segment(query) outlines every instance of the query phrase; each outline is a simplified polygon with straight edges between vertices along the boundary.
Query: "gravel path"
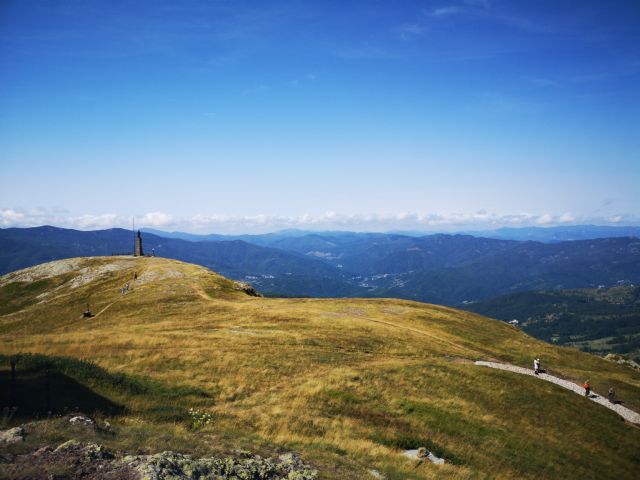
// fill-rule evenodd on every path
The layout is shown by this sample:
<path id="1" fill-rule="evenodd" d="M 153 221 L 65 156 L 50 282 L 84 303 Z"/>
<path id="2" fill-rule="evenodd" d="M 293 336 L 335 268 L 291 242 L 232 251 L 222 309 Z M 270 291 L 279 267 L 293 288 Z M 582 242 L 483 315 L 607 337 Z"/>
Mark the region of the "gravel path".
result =
<path id="1" fill-rule="evenodd" d="M 616 412 L 626 420 L 635 424 L 640 424 L 640 414 L 619 404 L 613 404 L 606 398 L 591 391 L 589 399 L 607 408 Z M 537 377 L 543 380 L 551 382 L 582 396 L 584 396 L 584 388 L 569 381 L 544 373 L 540 373 Z M 505 370 L 521 374 L 532 376 L 536 376 L 532 370 L 512 365 L 493 362 L 481 361 L 476 361 L 474 365 L 484 366 L 497 369 Z"/>

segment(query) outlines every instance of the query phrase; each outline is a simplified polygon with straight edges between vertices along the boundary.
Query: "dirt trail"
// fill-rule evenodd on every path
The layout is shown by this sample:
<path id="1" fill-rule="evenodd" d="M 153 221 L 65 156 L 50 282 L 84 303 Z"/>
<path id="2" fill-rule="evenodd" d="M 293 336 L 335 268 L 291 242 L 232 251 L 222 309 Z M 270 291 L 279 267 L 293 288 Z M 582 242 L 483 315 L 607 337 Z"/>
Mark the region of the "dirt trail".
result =
<path id="1" fill-rule="evenodd" d="M 113 305 L 113 304 L 117 302 L 114 301 L 106 306 L 95 315 L 92 317 L 94 318 L 98 317 L 100 315 Z"/>
<path id="2" fill-rule="evenodd" d="M 200 285 L 193 285 L 193 288 L 195 292 L 196 293 L 203 299 L 207 301 L 212 302 L 214 301 L 204 290 Z"/>
<path id="3" fill-rule="evenodd" d="M 532 370 L 508 364 L 482 361 L 476 361 L 474 365 L 484 366 L 492 368 L 510 371 L 516 373 L 533 376 L 560 386 L 566 389 L 570 390 L 579 395 L 584 396 L 584 388 L 574 383 L 548 374 L 542 373 L 536 376 Z M 589 398 L 590 400 L 614 411 L 631 423 L 640 424 L 640 414 L 630 409 L 619 404 L 612 403 L 606 398 L 591 391 Z"/>

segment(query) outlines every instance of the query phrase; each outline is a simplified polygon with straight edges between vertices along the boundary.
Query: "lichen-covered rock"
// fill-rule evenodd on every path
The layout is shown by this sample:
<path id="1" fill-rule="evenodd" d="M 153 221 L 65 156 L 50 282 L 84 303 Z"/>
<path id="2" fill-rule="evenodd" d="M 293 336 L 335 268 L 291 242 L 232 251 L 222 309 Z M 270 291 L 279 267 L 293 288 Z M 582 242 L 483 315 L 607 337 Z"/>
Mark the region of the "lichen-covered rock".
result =
<path id="1" fill-rule="evenodd" d="M 71 439 L 59 445 L 53 452 L 58 454 L 71 453 L 79 455 L 89 460 L 106 460 L 114 458 L 114 454 L 104 447 L 104 446 L 93 443 L 84 444 L 74 439 Z M 39 453 L 40 451 L 35 452 Z"/>
<path id="2" fill-rule="evenodd" d="M 164 452 L 154 455 L 141 455 L 124 457 L 120 463 L 132 468 L 139 473 L 141 478 L 145 480 L 176 480 L 180 479 L 219 480 L 227 479 L 244 480 L 312 480 L 317 479 L 317 471 L 306 465 L 294 454 L 283 455 L 276 460 L 265 458 L 245 452 L 238 456 L 219 458 L 208 458 L 194 459 L 189 455 L 172 452 Z"/>
<path id="3" fill-rule="evenodd" d="M 140 473 L 142 479 L 149 480 L 164 480 L 201 478 L 205 472 L 198 468 L 197 462 L 192 459 L 191 456 L 168 451 L 152 455 L 144 455 L 126 456 L 121 462 L 131 467 L 135 470 Z"/>
<path id="4" fill-rule="evenodd" d="M 11 444 L 20 442 L 24 441 L 25 432 L 23 427 L 17 427 L 2 431 L 0 431 L 0 443 L 4 443 Z"/>
<path id="5" fill-rule="evenodd" d="M 94 443 L 89 443 L 82 448 L 82 451 L 85 457 L 90 460 L 106 460 L 114 458 L 114 454 L 105 447 Z"/>
<path id="6" fill-rule="evenodd" d="M 73 450 L 75 450 L 81 448 L 81 443 L 75 439 L 71 439 L 59 445 L 54 451 L 56 453 L 67 452 Z"/>
<path id="7" fill-rule="evenodd" d="M 303 462 L 297 455 L 290 453 L 275 458 L 264 458 L 247 451 L 234 451 L 231 456 L 220 457 L 194 458 L 190 455 L 170 451 L 149 455 L 129 455 L 125 456 L 121 453 L 113 453 L 103 446 L 95 443 L 84 443 L 72 439 L 60 444 L 57 448 L 43 447 L 26 454 L 1 456 L 2 472 L 7 474 L 9 478 L 23 478 L 18 475 L 26 466 L 35 467 L 43 472 L 51 472 L 64 473 L 65 478 L 136 480 L 316 480 L 318 472 Z"/>
<path id="8" fill-rule="evenodd" d="M 287 479 L 292 480 L 309 480 L 317 478 L 317 471 L 305 464 L 299 456 L 293 453 L 288 453 L 280 456 L 279 461 L 280 468 L 284 471 L 287 471 Z"/>

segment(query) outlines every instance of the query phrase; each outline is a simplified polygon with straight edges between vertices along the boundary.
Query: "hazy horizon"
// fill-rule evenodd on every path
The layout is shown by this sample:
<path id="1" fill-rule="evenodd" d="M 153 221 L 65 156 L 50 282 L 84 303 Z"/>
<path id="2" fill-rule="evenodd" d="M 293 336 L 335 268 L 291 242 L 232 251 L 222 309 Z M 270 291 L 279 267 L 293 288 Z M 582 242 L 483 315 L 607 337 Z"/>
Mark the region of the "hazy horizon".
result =
<path id="1" fill-rule="evenodd" d="M 271 228 L 267 226 L 258 226 L 249 230 L 244 223 L 237 231 L 208 230 L 204 229 L 199 230 L 174 228 L 168 225 L 164 228 L 137 223 L 130 220 L 129 224 L 117 223 L 111 226 L 96 227 L 46 223 L 17 226 L 0 226 L 0 229 L 15 228 L 29 228 L 50 227 L 83 231 L 97 231 L 115 228 L 127 230 L 141 230 L 150 233 L 181 234 L 187 234 L 199 236 L 216 235 L 225 235 L 229 236 L 246 235 L 281 234 L 297 232 L 305 234 L 310 233 L 359 233 L 404 234 L 413 236 L 439 234 L 482 234 L 504 230 L 517 231 L 533 230 L 538 231 L 566 230 L 586 228 L 640 229 L 640 224 L 599 224 L 525 225 L 516 226 L 510 225 L 466 228 L 453 226 L 446 228 L 402 229 L 384 228 L 359 228 L 351 229 L 338 226 L 331 228 L 322 228 L 322 226 Z"/>

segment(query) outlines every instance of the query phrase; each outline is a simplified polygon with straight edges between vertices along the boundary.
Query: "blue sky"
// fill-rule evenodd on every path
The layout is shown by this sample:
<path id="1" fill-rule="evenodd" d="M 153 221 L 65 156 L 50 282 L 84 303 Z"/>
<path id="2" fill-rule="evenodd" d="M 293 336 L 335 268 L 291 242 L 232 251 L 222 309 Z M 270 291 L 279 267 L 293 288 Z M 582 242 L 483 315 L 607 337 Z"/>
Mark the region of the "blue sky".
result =
<path id="1" fill-rule="evenodd" d="M 203 232 L 267 231 L 282 228 L 377 230 L 405 229 L 436 230 L 477 227 L 586 223 L 640 224 L 640 3 L 636 1 L 500 1 L 496 0 L 424 1 L 56 1 L 5 0 L 0 5 L 0 227 L 51 224 L 88 229 L 127 225 L 133 214 L 145 226 Z"/>

